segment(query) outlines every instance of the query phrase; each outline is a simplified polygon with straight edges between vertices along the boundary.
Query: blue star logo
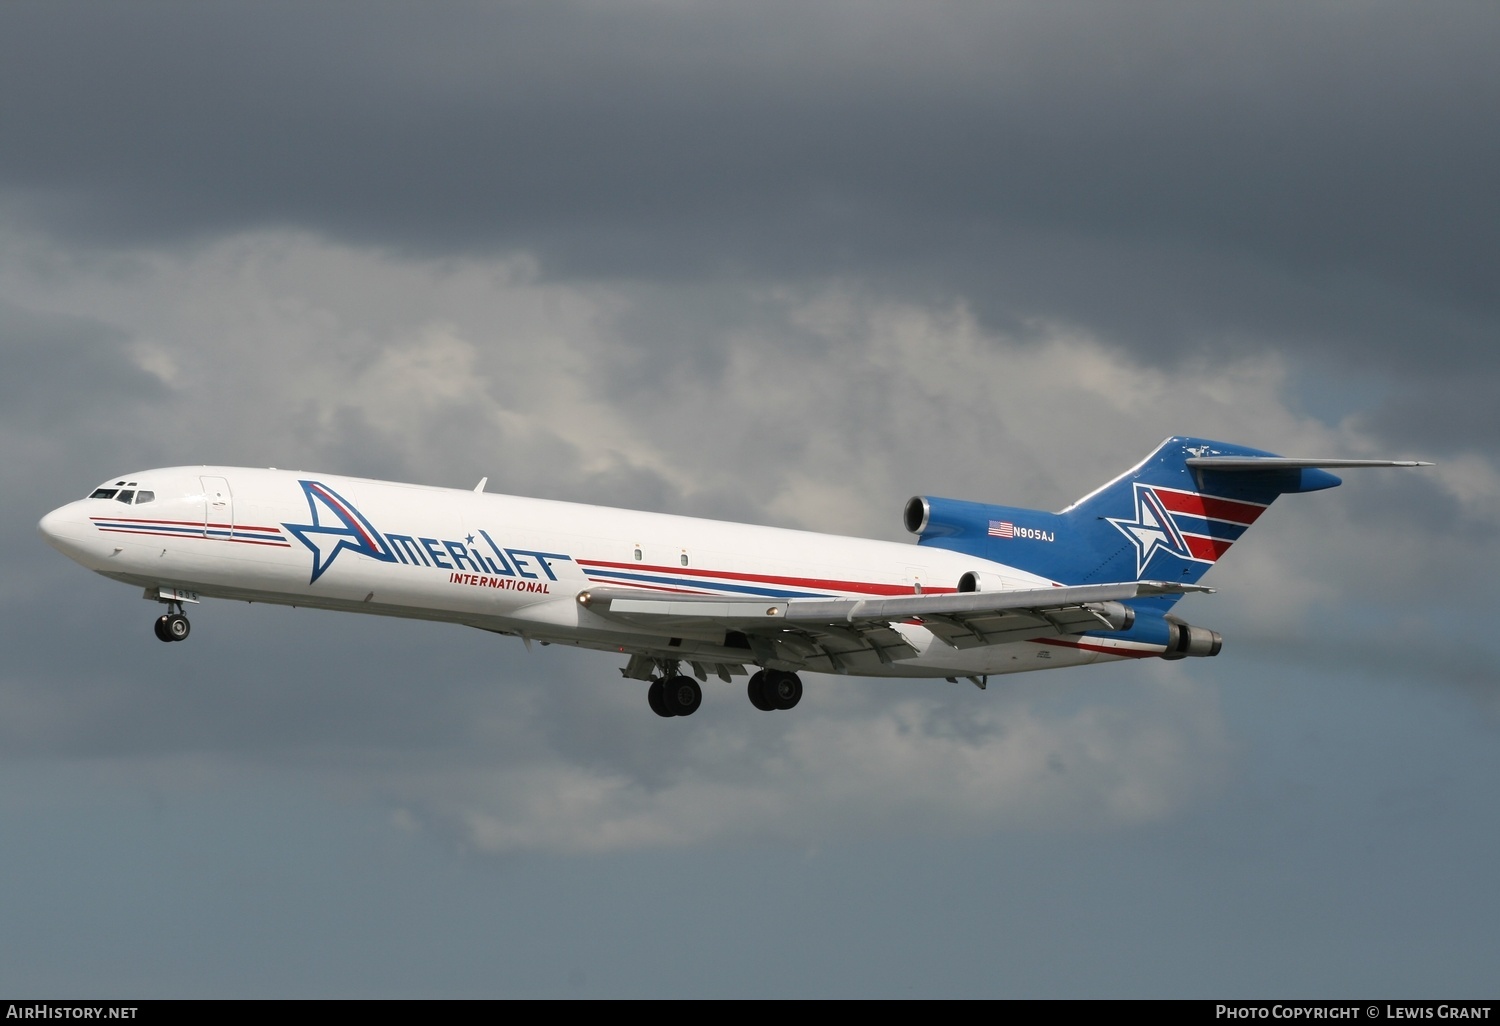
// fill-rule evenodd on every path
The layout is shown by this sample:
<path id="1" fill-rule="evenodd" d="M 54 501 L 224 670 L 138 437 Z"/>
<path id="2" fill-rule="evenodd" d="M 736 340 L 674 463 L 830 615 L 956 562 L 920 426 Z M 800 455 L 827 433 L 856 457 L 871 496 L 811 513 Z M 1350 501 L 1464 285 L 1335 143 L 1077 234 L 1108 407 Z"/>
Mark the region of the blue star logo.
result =
<path id="1" fill-rule="evenodd" d="M 1184 560 L 1191 560 L 1193 557 L 1184 538 L 1156 492 L 1148 486 L 1138 483 L 1134 485 L 1135 516 L 1133 520 L 1121 518 L 1105 518 L 1133 543 L 1137 551 L 1137 579 L 1144 579 L 1146 566 L 1158 552 L 1165 552 Z"/>
<path id="2" fill-rule="evenodd" d="M 308 524 L 283 523 L 284 527 L 313 553 L 313 566 L 310 583 L 316 582 L 341 552 L 348 550 L 385 562 L 395 562 L 396 558 L 383 537 L 355 507 L 331 488 L 316 481 L 299 481 L 308 502 L 312 522 Z"/>

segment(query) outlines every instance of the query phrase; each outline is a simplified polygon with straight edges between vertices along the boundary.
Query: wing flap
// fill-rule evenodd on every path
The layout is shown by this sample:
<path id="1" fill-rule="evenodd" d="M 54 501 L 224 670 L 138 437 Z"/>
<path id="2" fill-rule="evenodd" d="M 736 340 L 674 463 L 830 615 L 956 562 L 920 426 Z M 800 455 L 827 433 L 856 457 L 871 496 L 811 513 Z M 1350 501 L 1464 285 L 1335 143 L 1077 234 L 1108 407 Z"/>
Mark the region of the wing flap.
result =
<path id="1" fill-rule="evenodd" d="M 628 589 L 592 589 L 578 594 L 580 605 L 607 618 L 654 630 L 692 634 L 735 632 L 743 634 L 760 665 L 825 668 L 837 672 L 871 655 L 885 663 L 916 656 L 916 651 L 895 624 L 917 622 L 946 644 L 959 649 L 1095 630 L 1119 630 L 1126 611 L 1118 602 L 1132 598 L 1212 589 L 1172 582 L 1146 581 L 1011 591 L 905 595 L 879 598 L 845 597 L 782 599 L 650 594 Z"/>
<path id="2" fill-rule="evenodd" d="M 934 615 L 921 617 L 922 624 L 943 642 L 955 648 L 965 649 L 1027 640 L 1040 635 L 1071 635 L 1093 630 L 1117 630 L 1122 625 L 1111 620 L 1106 610 L 1080 606 L 1046 611 L 1012 611 L 971 615 Z"/>
<path id="3" fill-rule="evenodd" d="M 712 621 L 740 626 L 775 623 L 854 623 L 862 621 L 898 622 L 931 614 L 970 615 L 1021 610 L 1058 609 L 1148 596 L 1213 591 L 1203 586 L 1157 581 L 1140 581 L 1039 589 L 935 594 L 916 594 L 874 598 L 841 596 L 825 598 L 770 599 L 726 599 L 719 596 L 661 595 L 628 589 L 593 588 L 578 594 L 579 604 L 601 614 L 662 624 L 677 618 L 684 624 Z"/>
<path id="4" fill-rule="evenodd" d="M 934 614 L 964 616 L 1024 610 L 1051 610 L 1149 596 L 1213 590 L 1201 586 L 1153 581 L 1142 581 L 1037 589 L 921 595 L 917 594 L 877 598 L 794 599 L 785 601 L 785 618 L 791 622 L 830 622 L 841 619 L 851 622 L 866 620 L 900 621 Z"/>

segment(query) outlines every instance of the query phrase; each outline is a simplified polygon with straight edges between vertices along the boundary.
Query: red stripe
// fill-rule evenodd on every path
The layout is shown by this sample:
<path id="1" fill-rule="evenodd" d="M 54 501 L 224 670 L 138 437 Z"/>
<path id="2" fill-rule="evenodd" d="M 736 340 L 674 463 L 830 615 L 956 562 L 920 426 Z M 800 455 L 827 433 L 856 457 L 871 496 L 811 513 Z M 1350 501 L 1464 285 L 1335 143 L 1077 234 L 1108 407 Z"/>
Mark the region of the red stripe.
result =
<path id="1" fill-rule="evenodd" d="M 1073 642 L 1058 638 L 1035 638 L 1030 640 L 1034 643 L 1073 648 L 1128 658 L 1145 658 L 1158 656 L 1162 653 L 1156 651 L 1143 651 L 1108 647 L 1080 642 Z"/>
<path id="2" fill-rule="evenodd" d="M 100 517 L 90 517 L 90 521 L 123 524 L 154 524 L 189 527 L 197 529 L 212 528 L 241 531 L 261 531 L 281 535 L 280 527 L 269 527 L 242 525 L 233 525 L 226 523 L 204 523 L 196 520 L 192 521 L 140 518 Z"/>
<path id="3" fill-rule="evenodd" d="M 1232 544 L 1229 540 L 1213 538 L 1199 535 L 1185 534 L 1183 536 L 1193 557 L 1200 560 L 1215 561 L 1228 551 Z"/>
<path id="4" fill-rule="evenodd" d="M 1155 488 L 1155 492 L 1169 512 L 1180 513 L 1221 520 L 1244 525 L 1252 524 L 1267 508 L 1262 505 L 1194 493 Z"/>
<path id="5" fill-rule="evenodd" d="M 101 533 L 125 533 L 155 538 L 189 539 L 239 543 L 275 547 L 291 547 L 289 542 L 279 539 L 253 538 L 229 538 L 209 537 L 201 533 L 168 533 L 133 529 L 125 527 L 97 527 Z"/>
<path id="6" fill-rule="evenodd" d="M 863 582 L 778 576 L 702 569 L 652 565 L 634 562 L 618 562 L 578 559 L 580 566 L 645 571 L 768 584 L 817 588 L 828 590 L 892 596 L 914 594 L 910 585 L 888 585 Z M 943 594 L 956 592 L 956 588 L 928 588 L 924 586 L 923 594 Z"/>
<path id="7" fill-rule="evenodd" d="M 355 515 L 333 496 L 322 486 L 315 483 L 312 486 L 325 500 L 331 506 L 342 514 L 347 523 L 351 524 L 364 540 L 367 546 L 374 551 L 383 551 L 383 546 L 377 543 L 370 535 L 361 522 L 359 517 Z"/>
<path id="8" fill-rule="evenodd" d="M 633 590 L 643 590 L 676 594 L 712 596 L 722 596 L 722 593 L 713 593 L 697 590 L 656 585 L 642 584 L 637 582 L 621 581 L 605 578 L 592 577 L 588 577 L 591 583 L 610 586 L 616 586 Z M 756 596 L 745 596 L 752 599 Z"/>

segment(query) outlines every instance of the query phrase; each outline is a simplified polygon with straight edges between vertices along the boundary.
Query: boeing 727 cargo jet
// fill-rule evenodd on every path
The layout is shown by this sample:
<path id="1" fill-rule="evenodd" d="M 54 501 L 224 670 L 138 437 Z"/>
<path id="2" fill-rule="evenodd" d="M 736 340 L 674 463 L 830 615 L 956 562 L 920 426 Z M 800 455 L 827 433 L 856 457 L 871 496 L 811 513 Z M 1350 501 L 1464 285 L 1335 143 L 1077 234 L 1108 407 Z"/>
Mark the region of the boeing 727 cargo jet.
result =
<path id="1" fill-rule="evenodd" d="M 1057 513 L 932 497 L 913 497 L 903 511 L 912 545 L 519 497 L 465 491 L 270 469 L 180 467 L 125 474 L 43 517 L 39 528 L 53 546 L 88 569 L 139 588 L 167 609 L 154 622 L 158 639 L 175 643 L 189 637 L 185 606 L 212 597 L 453 622 L 524 639 L 612 651 L 629 656 L 622 675 L 649 683 L 648 703 L 659 716 L 689 715 L 697 709 L 710 674 L 726 682 L 748 674 L 748 699 L 759 710 L 791 709 L 802 696 L 801 672 L 971 680 L 982 689 L 991 675 L 1127 659 L 1217 656 L 1221 635 L 1175 617 L 1171 608 L 1231 548 L 1279 495 L 1336 487 L 1328 468 L 1430 465 L 1395 461 L 1297 459 L 1200 439 L 1174 436 L 1132 469 Z"/>

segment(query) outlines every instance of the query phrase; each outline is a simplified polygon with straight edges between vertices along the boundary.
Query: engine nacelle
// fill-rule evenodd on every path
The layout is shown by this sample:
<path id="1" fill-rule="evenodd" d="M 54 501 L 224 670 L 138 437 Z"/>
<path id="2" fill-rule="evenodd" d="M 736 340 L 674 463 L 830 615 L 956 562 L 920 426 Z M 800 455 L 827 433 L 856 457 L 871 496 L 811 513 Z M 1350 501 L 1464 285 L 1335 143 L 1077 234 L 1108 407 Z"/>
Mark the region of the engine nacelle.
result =
<path id="1" fill-rule="evenodd" d="M 931 507 L 929 502 L 925 497 L 913 496 L 906 504 L 903 511 L 903 524 L 907 531 L 913 534 L 922 535 L 928 526 L 931 514 Z"/>
<path id="2" fill-rule="evenodd" d="M 1217 632 L 1188 624 L 1177 617 L 1148 608 L 1141 608 L 1117 602 L 1088 603 L 1087 608 L 1109 621 L 1121 639 L 1162 647 L 1160 658 L 1174 660 L 1190 657 L 1209 657 L 1218 655 L 1222 646 L 1222 638 Z M 1099 635 L 1108 636 L 1107 631 L 1098 631 Z"/>
<path id="3" fill-rule="evenodd" d="M 1099 616 L 1107 625 L 1107 629 L 1115 631 L 1129 631 L 1136 621 L 1136 612 L 1134 608 L 1116 600 L 1085 604 L 1085 608 Z M 1000 575 L 986 571 L 969 571 L 960 576 L 956 590 L 960 593 L 973 593 L 978 592 L 997 593 L 1015 589 L 1019 586 L 1015 581 L 1009 582 Z"/>
<path id="4" fill-rule="evenodd" d="M 903 526 L 910 532 L 919 536 L 922 542 L 969 540 L 982 541 L 986 538 L 992 521 L 1014 521 L 1021 517 L 1044 518 L 1052 515 L 967 501 L 930 496 L 915 496 L 906 503 L 903 513 Z"/>
<path id="5" fill-rule="evenodd" d="M 1124 632 L 1132 629 L 1136 621 L 1136 609 L 1121 602 L 1111 601 L 1095 603 L 1087 603 L 1085 608 L 1106 620 L 1112 630 Z"/>
<path id="6" fill-rule="evenodd" d="M 1168 631 L 1168 648 L 1160 658 L 1174 660 L 1190 657 L 1210 657 L 1218 655 L 1222 647 L 1222 637 L 1218 632 L 1188 624 L 1174 617 L 1169 616 L 1165 618 Z"/>
<path id="7" fill-rule="evenodd" d="M 960 576 L 956 589 L 960 593 L 990 592 L 1006 591 L 1006 583 L 1003 577 L 995 573 L 984 571 L 969 571 Z"/>

